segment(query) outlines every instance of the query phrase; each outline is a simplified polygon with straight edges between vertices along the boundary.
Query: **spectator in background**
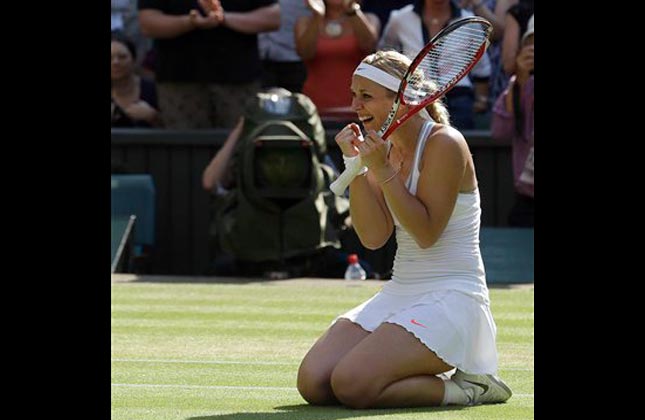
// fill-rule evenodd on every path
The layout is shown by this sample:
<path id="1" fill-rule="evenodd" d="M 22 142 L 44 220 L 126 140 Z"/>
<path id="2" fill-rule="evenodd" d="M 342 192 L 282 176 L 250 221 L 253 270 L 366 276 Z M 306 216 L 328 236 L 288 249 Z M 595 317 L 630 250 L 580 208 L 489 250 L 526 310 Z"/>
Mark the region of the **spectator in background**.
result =
<path id="1" fill-rule="evenodd" d="M 263 69 L 262 78 L 262 88 L 281 87 L 293 92 L 301 92 L 307 75 L 306 68 L 296 50 L 294 32 L 295 22 L 299 17 L 311 15 L 311 11 L 307 6 L 305 0 L 279 0 L 280 5 L 281 21 L 280 28 L 275 31 L 258 34 L 260 55 Z"/>
<path id="2" fill-rule="evenodd" d="M 135 45 L 136 55 L 136 63 L 140 70 L 144 70 L 146 57 L 152 47 L 152 40 L 143 36 L 139 26 L 137 8 L 137 0 L 111 0 L 111 30 L 123 32 Z"/>
<path id="3" fill-rule="evenodd" d="M 491 132 L 493 139 L 498 140 L 512 140 L 512 150 L 513 174 L 515 190 L 515 201 L 510 213 L 508 222 L 510 226 L 533 227 L 534 223 L 534 160 L 533 156 L 534 146 L 534 49 L 533 41 L 534 35 L 534 18 L 531 17 L 521 41 L 521 48 L 516 58 L 515 73 L 511 76 L 508 87 L 499 97 L 494 105 Z"/>
<path id="4" fill-rule="evenodd" d="M 312 16 L 299 17 L 295 27 L 295 38 L 297 51 L 307 67 L 307 78 L 302 92 L 312 99 L 323 119 L 330 117 L 354 118 L 356 114 L 351 111 L 351 95 L 348 88 L 354 69 L 364 56 L 373 51 L 377 43 L 380 24 L 377 17 L 370 13 L 363 13 L 358 2 L 351 0 L 306 0 L 308 6 L 313 12 Z"/>
<path id="5" fill-rule="evenodd" d="M 245 99 L 256 94 L 260 87 L 261 68 L 257 36 L 259 32 L 275 30 L 280 26 L 280 7 L 276 0 L 174 0 L 138 0 L 139 18 L 143 34 L 155 39 L 156 73 L 159 101 L 165 124 L 168 128 L 191 129 L 219 127 L 232 128 L 242 113 L 242 107 Z"/>
<path id="6" fill-rule="evenodd" d="M 398 10 L 392 11 L 388 24 L 384 30 L 379 45 L 379 49 L 393 49 L 404 54 L 412 59 L 437 33 L 455 19 L 474 15 L 471 11 L 460 9 L 452 0 L 415 0 L 413 3 Z M 487 108 L 488 100 L 488 86 L 491 69 L 489 56 L 484 54 L 481 59 L 473 68 L 468 77 L 462 78 L 451 91 L 446 94 L 444 98 L 451 117 L 451 124 L 459 129 L 475 129 L 474 111 L 484 112 Z"/>
<path id="7" fill-rule="evenodd" d="M 136 49 L 134 43 L 122 33 L 112 31 L 111 42 L 111 127 L 156 127 L 161 125 L 161 117 L 158 109 L 156 88 L 154 82 L 136 73 Z"/>
<path id="8" fill-rule="evenodd" d="M 244 123 L 244 117 L 240 117 L 235 127 L 230 132 L 222 147 L 218 151 L 203 171 L 202 178 L 202 186 L 205 191 L 212 193 L 216 195 L 221 195 L 227 193 L 234 185 L 234 181 L 232 170 L 230 166 L 237 142 L 240 137 Z"/>
<path id="9" fill-rule="evenodd" d="M 487 49 L 487 53 L 490 59 L 491 65 L 491 75 L 489 81 L 489 93 L 487 106 L 494 103 L 495 100 L 504 89 L 508 83 L 508 77 L 504 72 L 502 68 L 501 57 L 501 46 L 504 33 L 505 21 L 505 15 L 510 6 L 517 4 L 518 0 L 461 0 L 460 7 L 470 10 L 477 15 L 487 19 L 493 25 L 493 31 L 491 37 L 491 43 Z M 480 110 L 483 103 L 479 103 Z M 474 109 L 477 113 L 478 108 Z"/>
<path id="10" fill-rule="evenodd" d="M 379 18 L 380 26 L 379 36 L 380 36 L 389 19 L 391 10 L 399 9 L 411 3 L 414 0 L 362 0 L 362 9 L 366 12 L 373 13 Z"/>
<path id="11" fill-rule="evenodd" d="M 504 36 L 502 42 L 501 52 L 503 69 L 506 75 L 511 75 L 515 72 L 516 59 L 519 49 L 521 35 L 526 31 L 530 17 L 533 15 L 534 5 L 533 0 L 520 0 L 508 9 L 505 18 L 505 27 Z"/>

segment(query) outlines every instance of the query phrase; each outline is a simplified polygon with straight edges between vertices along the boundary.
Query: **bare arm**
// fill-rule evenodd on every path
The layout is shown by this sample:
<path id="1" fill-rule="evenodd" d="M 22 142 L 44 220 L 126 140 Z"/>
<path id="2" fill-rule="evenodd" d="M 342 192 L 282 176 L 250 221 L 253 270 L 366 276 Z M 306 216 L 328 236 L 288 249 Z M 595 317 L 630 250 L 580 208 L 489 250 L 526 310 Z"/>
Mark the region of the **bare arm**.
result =
<path id="1" fill-rule="evenodd" d="M 380 22 L 377 16 L 371 13 L 364 14 L 361 9 L 358 9 L 354 15 L 347 17 L 350 23 L 358 40 L 359 48 L 366 53 L 370 53 L 374 51 L 379 38 Z"/>
<path id="2" fill-rule="evenodd" d="M 511 75 L 515 70 L 515 61 L 519 47 L 520 33 L 520 29 L 519 24 L 515 18 L 510 14 L 506 14 L 504 35 L 501 49 L 503 69 L 507 75 Z"/>
<path id="3" fill-rule="evenodd" d="M 202 176 L 202 185 L 205 190 L 211 192 L 221 181 L 224 176 L 227 169 L 243 127 L 244 118 L 240 117 L 238 123 L 230 133 L 221 149 L 217 153 L 205 169 Z"/>
<path id="4" fill-rule="evenodd" d="M 469 9 L 475 14 L 484 18 L 490 22 L 493 27 L 492 40 L 494 41 L 502 39 L 504 31 L 504 16 L 509 7 L 517 2 L 517 0 L 497 0 L 494 11 L 490 10 L 483 2 L 483 0 L 461 0 L 460 7 L 465 9 Z"/>
<path id="5" fill-rule="evenodd" d="M 391 215 L 387 207 L 383 196 L 374 177 L 369 172 L 364 175 L 360 175 L 355 178 L 350 185 L 350 214 L 353 226 L 362 245 L 368 249 L 374 250 L 382 247 L 387 241 L 391 235 L 394 229 L 394 223 Z"/>
<path id="6" fill-rule="evenodd" d="M 363 246 L 369 249 L 377 249 L 383 246 L 392 234 L 394 226 L 393 220 L 375 180 L 369 172 L 366 174 L 357 176 L 350 184 L 350 214 L 353 226 Z M 335 139 L 345 156 L 355 156 L 358 150 L 352 145 L 359 141 L 358 136 L 360 129 L 357 124 L 351 123 L 345 127 L 337 134 Z"/>
<path id="7" fill-rule="evenodd" d="M 157 38 L 161 39 L 168 38 L 174 38 L 196 29 L 196 28 L 189 14 L 183 15 L 172 15 L 166 14 L 159 10 L 155 9 L 141 9 L 138 14 L 139 24 L 143 35 L 150 38 Z"/>
<path id="8" fill-rule="evenodd" d="M 263 7 L 247 12 L 224 12 L 224 26 L 242 33 L 250 34 L 273 31 L 279 29 L 280 25 L 280 9 L 279 2 L 271 5 Z"/>
<path id="9" fill-rule="evenodd" d="M 391 210 L 403 227 L 415 240 L 419 247 L 427 248 L 435 244 L 445 229 L 452 213 L 465 175 L 469 151 L 466 142 L 462 135 L 452 128 L 444 127 L 433 133 L 427 141 L 423 155 L 416 196 L 410 194 L 401 178 L 395 176 L 391 181 L 381 182 L 380 187 Z M 386 166 L 374 171 L 375 178 L 388 180 L 394 171 Z"/>
<path id="10" fill-rule="evenodd" d="M 316 47 L 320 26 L 324 20 L 323 16 L 315 13 L 310 16 L 304 16 L 297 19 L 294 29 L 295 42 L 296 46 L 296 51 L 303 61 L 308 60 L 314 57 L 316 53 Z"/>
<path id="11" fill-rule="evenodd" d="M 480 16 L 487 20 L 492 24 L 493 30 L 491 38 L 494 40 L 500 39 L 500 36 L 503 31 L 503 21 L 500 22 L 494 12 L 489 9 L 484 3 L 483 5 L 483 0 L 462 0 L 459 4 L 460 8 L 472 11 L 475 15 Z"/>
<path id="12" fill-rule="evenodd" d="M 510 7 L 518 3 L 518 0 L 497 0 L 494 11 L 495 19 L 498 25 L 493 34 L 493 39 L 501 41 L 503 39 L 505 28 L 505 17 L 507 12 Z"/>

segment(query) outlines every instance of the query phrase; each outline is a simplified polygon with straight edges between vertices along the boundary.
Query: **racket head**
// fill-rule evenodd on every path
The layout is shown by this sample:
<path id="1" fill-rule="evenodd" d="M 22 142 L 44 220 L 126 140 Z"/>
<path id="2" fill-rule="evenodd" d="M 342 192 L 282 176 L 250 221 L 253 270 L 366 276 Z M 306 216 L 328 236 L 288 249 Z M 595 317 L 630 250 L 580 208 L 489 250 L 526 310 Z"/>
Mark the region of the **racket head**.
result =
<path id="1" fill-rule="evenodd" d="M 455 86 L 462 78 L 466 76 L 481 58 L 487 49 L 492 31 L 492 25 L 487 20 L 474 16 L 459 19 L 454 21 L 440 31 L 414 58 L 402 80 L 398 93 L 401 103 L 405 105 L 417 107 L 424 107 L 443 95 Z"/>

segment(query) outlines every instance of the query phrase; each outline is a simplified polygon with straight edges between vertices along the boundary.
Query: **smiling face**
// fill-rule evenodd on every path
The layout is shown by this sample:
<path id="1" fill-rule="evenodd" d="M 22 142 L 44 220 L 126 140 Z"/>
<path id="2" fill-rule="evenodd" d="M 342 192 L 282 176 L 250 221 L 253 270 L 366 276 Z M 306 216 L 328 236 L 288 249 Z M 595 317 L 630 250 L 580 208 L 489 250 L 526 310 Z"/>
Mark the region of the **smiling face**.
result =
<path id="1" fill-rule="evenodd" d="M 378 131 L 385 121 L 395 99 L 396 93 L 389 90 L 377 83 L 369 79 L 357 75 L 352 78 L 351 90 L 352 98 L 352 108 L 357 114 L 365 129 L 372 129 Z M 400 107 L 399 113 L 403 111 Z"/>

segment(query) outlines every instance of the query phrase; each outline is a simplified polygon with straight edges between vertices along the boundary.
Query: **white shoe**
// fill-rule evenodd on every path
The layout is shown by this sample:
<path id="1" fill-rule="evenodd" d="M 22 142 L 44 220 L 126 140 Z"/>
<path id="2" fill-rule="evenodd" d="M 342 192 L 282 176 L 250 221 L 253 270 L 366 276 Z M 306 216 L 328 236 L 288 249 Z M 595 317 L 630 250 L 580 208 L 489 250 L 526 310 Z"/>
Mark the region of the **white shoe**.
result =
<path id="1" fill-rule="evenodd" d="M 467 374 L 458 369 L 451 379 L 460 387 L 465 391 L 469 398 L 469 405 L 500 403 L 507 401 L 512 395 L 511 389 L 499 378 L 494 375 L 488 374 Z"/>

